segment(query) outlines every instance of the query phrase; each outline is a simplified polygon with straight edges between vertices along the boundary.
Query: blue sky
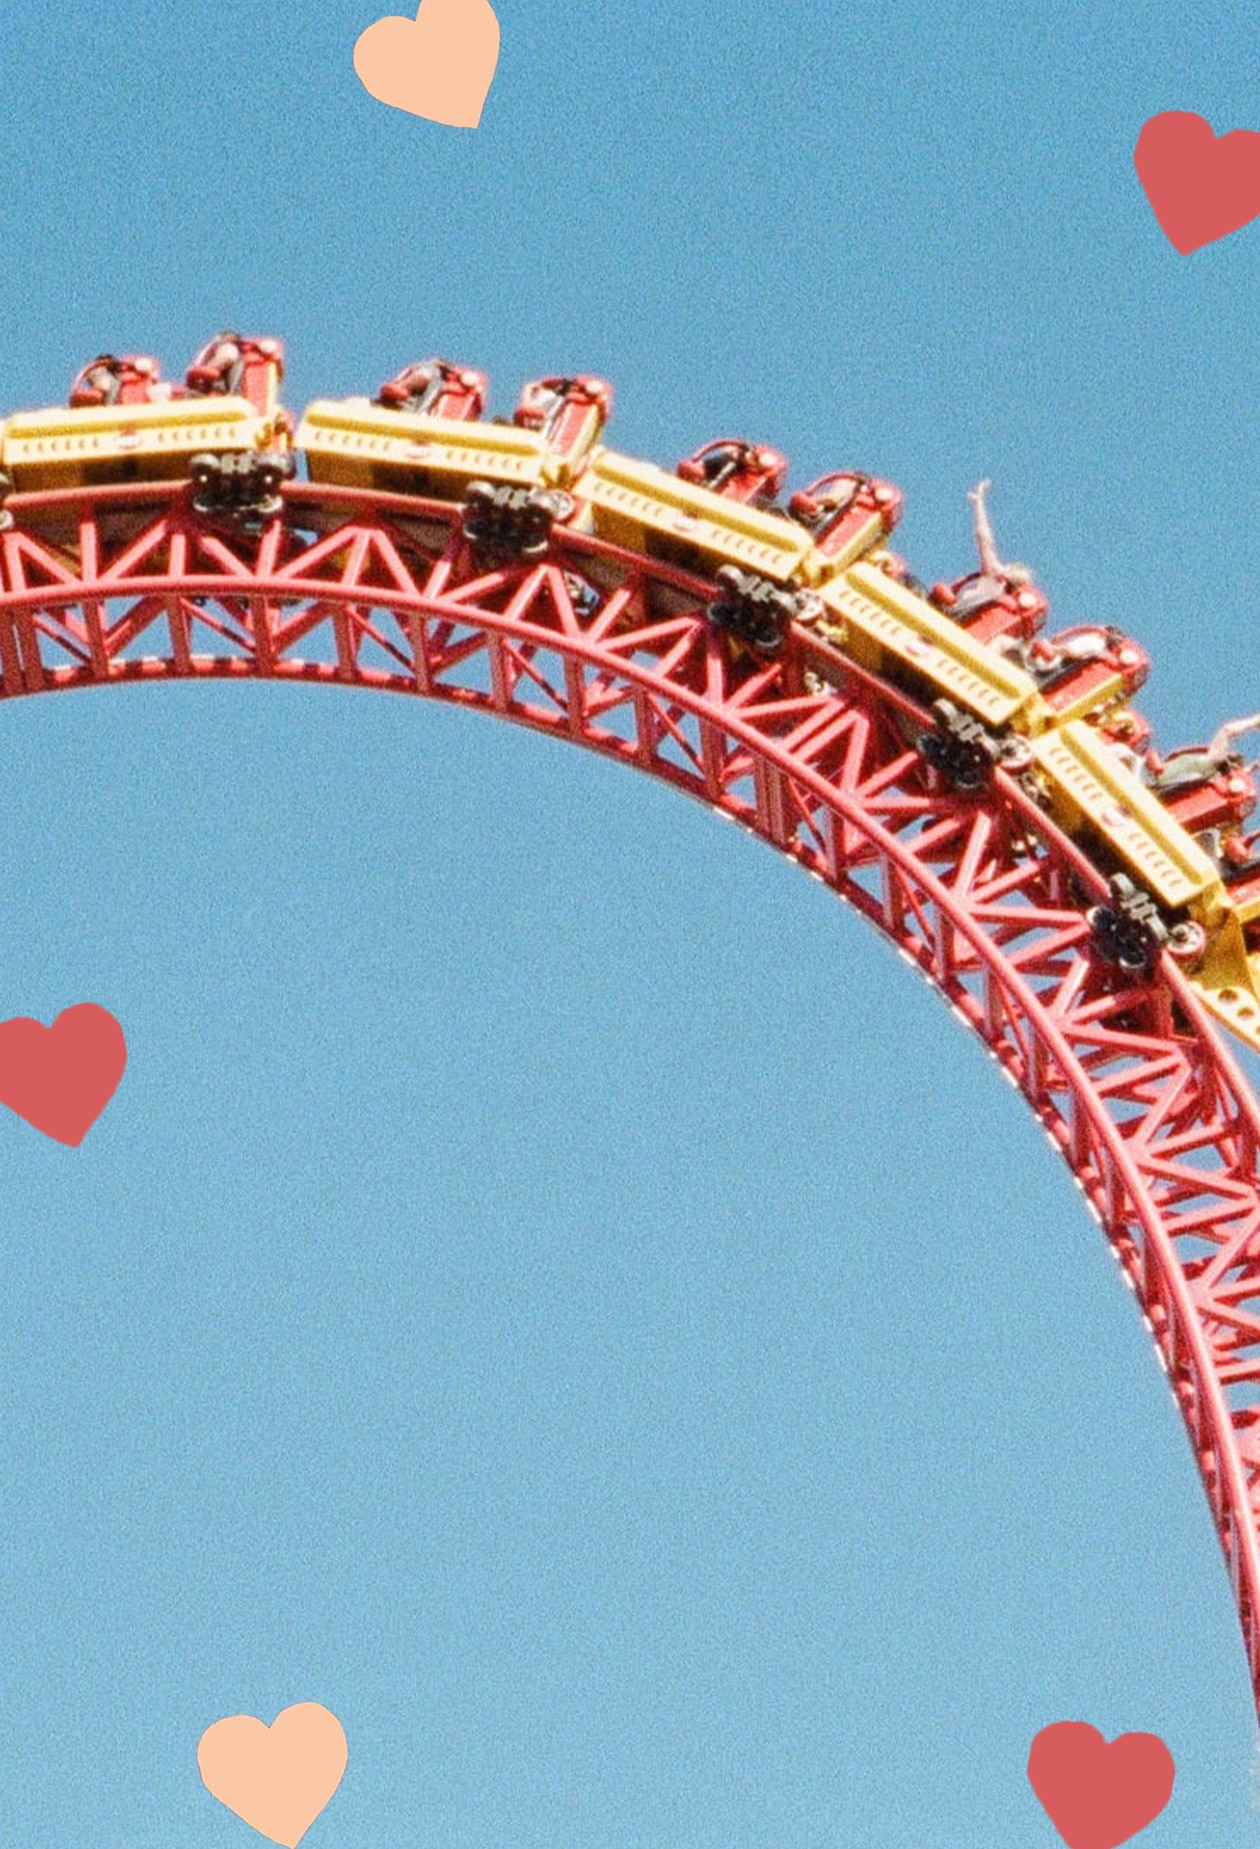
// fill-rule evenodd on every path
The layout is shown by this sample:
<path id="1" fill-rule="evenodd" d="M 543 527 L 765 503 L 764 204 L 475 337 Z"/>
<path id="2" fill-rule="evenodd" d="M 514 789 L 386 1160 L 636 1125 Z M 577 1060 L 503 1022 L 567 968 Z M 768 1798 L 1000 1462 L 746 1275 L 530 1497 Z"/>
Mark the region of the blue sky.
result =
<path id="1" fill-rule="evenodd" d="M 1162 1735 L 1179 1768 L 1172 1804 L 1140 1841 L 1184 1849 L 1256 1842 L 1255 1717 L 1229 1589 L 1183 1428 L 1107 1246 L 1025 1108 L 936 999 L 859 922 L 767 849 L 643 778 L 481 719 L 341 690 L 247 687 L 117 689 L 7 707 L 0 831 L 0 1016 L 99 1001 L 125 1025 L 131 1062 L 115 1101 L 77 1153 L 5 1118 L 0 1311 L 0 1840 L 19 1849 L 231 1849 L 259 1839 L 201 1788 L 195 1744 L 213 1719 L 319 1699 L 347 1729 L 347 1777 L 305 1844 L 416 1849 L 1034 1849 L 1058 1840 L 1023 1775 L 1033 1734 L 1060 1718 Z M 1183 260 L 1160 234 L 1131 167 L 1142 121 L 1168 107 L 1258 129 L 1250 9 L 938 4 L 500 5 L 502 58 L 477 132 L 443 129 L 375 104 L 350 65 L 371 4 L 13 4 L 5 14 L 0 408 L 57 402 L 79 364 L 102 349 L 154 350 L 173 373 L 224 323 L 286 339 L 289 403 L 362 391 L 431 351 L 489 370 L 500 412 L 526 378 L 580 367 L 616 384 L 615 444 L 666 463 L 729 431 L 772 441 L 793 458 L 793 484 L 856 463 L 904 488 L 902 548 L 923 578 L 971 569 L 966 487 L 989 474 L 999 545 L 1036 567 L 1057 619 L 1125 622 L 1156 660 L 1144 703 L 1166 748 L 1260 705 L 1258 225 Z"/>

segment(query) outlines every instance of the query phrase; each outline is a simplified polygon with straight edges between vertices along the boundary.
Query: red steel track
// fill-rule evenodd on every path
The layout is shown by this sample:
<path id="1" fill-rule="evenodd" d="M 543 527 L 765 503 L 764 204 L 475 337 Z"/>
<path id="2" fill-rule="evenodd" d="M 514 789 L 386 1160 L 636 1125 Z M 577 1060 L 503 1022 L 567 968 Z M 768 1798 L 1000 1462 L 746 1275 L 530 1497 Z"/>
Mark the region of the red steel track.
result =
<path id="1" fill-rule="evenodd" d="M 305 485 L 288 487 L 284 514 L 249 541 L 207 526 L 178 486 L 110 488 L 10 497 L 15 524 L 0 536 L 0 698 L 117 681 L 237 676 L 375 686 L 476 708 L 575 742 L 652 774 L 735 819 L 801 863 L 876 926 L 935 985 L 1013 1079 L 1072 1169 L 1135 1293 L 1189 1431 L 1237 1602 L 1257 1706 L 1260 1694 L 1260 1110 L 1234 1059 L 1168 956 L 1150 982 L 1122 977 L 1095 954 L 1082 910 L 1105 892 L 1104 880 L 1018 785 L 1000 772 L 985 790 L 962 797 L 942 785 L 909 741 L 928 716 L 799 627 L 773 662 L 748 655 L 707 621 L 710 582 L 557 527 L 545 558 L 491 567 L 471 557 L 450 505 Z"/>

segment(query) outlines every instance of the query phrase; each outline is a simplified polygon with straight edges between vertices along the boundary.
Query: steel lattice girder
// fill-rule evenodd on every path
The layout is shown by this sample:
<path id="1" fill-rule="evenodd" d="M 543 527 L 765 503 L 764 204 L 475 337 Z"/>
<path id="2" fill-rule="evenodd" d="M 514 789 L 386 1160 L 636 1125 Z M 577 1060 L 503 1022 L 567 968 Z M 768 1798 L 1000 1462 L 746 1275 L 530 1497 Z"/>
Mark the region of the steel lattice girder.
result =
<path id="1" fill-rule="evenodd" d="M 0 697 L 145 678 L 245 676 L 318 680 L 405 692 L 485 710 L 622 760 L 724 812 L 801 863 L 878 928 L 948 1000 L 1019 1087 L 1073 1172 L 1133 1288 L 1187 1426 L 1236 1597 L 1258 1709 L 1260 1692 L 1260 1111 L 1231 1053 L 1169 956 L 1149 979 L 1122 978 L 1094 953 L 1084 907 L 1106 890 L 1102 877 L 1017 784 L 1000 771 L 982 791 L 961 797 L 939 784 L 913 743 L 929 716 L 814 637 L 796 630 L 781 657 L 767 663 L 716 631 L 706 618 L 711 583 L 559 527 L 543 560 L 489 567 L 470 556 L 451 506 L 392 495 L 290 485 L 284 515 L 246 542 L 192 515 L 184 489 L 147 486 L 10 497 L 16 524 L 0 536 Z"/>

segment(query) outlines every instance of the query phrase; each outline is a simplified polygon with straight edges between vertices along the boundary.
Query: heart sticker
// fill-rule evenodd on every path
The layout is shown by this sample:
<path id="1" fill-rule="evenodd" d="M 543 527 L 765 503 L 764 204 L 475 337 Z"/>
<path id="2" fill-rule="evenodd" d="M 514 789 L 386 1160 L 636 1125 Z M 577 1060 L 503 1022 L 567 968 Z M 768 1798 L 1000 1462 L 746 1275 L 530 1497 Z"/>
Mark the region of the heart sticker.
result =
<path id="1" fill-rule="evenodd" d="M 203 1783 L 215 1798 L 261 1834 L 289 1849 L 295 1849 L 305 1832 L 326 1807 L 341 1781 L 348 1759 L 346 1737 L 338 1719 L 319 1703 L 303 1702 L 284 1709 L 269 1727 L 253 1716 L 241 1715 L 214 1722 L 202 1735 L 198 1747 L 198 1764 Z"/>
<path id="2" fill-rule="evenodd" d="M 109 1102 L 121 1079 L 128 1055 L 120 1023 L 107 1010 L 88 1002 L 62 1010 L 50 1029 L 34 1018 L 19 1017 L 0 1023 L 0 1102 L 46 1135 L 76 1148 Z"/>
<path id="3" fill-rule="evenodd" d="M 1108 1744 L 1093 1726 L 1079 1722 L 1060 1722 L 1040 1730 L 1033 1742 L 1026 1772 L 1034 1791 L 1068 1849 L 1113 1849 L 1147 1826 L 1168 1805 L 1176 1770 L 1169 1749 L 1157 1735 L 1138 1732 L 1123 1734 Z"/>
<path id="4" fill-rule="evenodd" d="M 368 93 L 386 104 L 449 126 L 476 128 L 497 66 L 500 41 L 499 21 L 488 0 L 423 0 L 414 19 L 388 15 L 368 27 L 356 41 L 353 58 L 356 73 Z"/>
<path id="5" fill-rule="evenodd" d="M 1137 174 L 1158 222 L 1175 249 L 1185 255 L 1236 230 L 1260 214 L 1260 132 L 1237 129 L 1217 138 L 1208 122 L 1193 112 L 1167 111 L 1152 117 L 1143 125 L 1133 156 Z"/>

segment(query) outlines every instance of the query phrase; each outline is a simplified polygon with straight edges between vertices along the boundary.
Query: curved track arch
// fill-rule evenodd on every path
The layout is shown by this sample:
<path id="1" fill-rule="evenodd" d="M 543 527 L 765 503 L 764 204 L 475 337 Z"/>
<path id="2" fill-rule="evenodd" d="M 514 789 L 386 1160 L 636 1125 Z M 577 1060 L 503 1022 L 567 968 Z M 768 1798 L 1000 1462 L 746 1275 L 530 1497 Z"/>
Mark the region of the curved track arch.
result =
<path id="1" fill-rule="evenodd" d="M 1260 1697 L 1260 1110 L 1233 1057 L 1168 956 L 1150 981 L 1121 977 L 1095 955 L 1082 907 L 1105 890 L 1103 879 L 1018 785 L 1000 772 L 986 789 L 963 797 L 942 786 L 907 739 L 928 715 L 800 628 L 771 663 L 741 651 L 706 620 L 712 583 L 558 526 L 542 559 L 489 565 L 469 553 L 455 506 L 403 496 L 298 485 L 286 488 L 284 512 L 251 540 L 215 528 L 192 511 L 186 486 L 170 484 L 11 496 L 12 525 L 0 535 L 0 698 L 117 681 L 239 677 L 371 686 L 470 706 L 561 737 L 648 772 L 733 818 L 805 866 L 885 934 L 986 1044 L 1067 1160 L 1137 1298 L 1190 1435 L 1236 1598 L 1258 1710 Z"/>

